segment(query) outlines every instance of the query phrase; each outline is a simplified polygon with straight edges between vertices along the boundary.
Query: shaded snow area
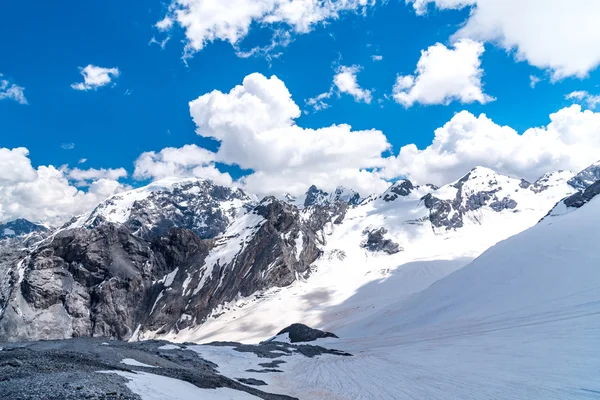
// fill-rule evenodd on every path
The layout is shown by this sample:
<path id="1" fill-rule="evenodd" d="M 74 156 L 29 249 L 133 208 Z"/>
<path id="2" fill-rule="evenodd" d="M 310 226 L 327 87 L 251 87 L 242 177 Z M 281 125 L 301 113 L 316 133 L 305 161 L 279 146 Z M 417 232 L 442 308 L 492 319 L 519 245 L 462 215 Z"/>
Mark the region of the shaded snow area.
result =
<path id="1" fill-rule="evenodd" d="M 189 346 L 203 358 L 217 364 L 220 373 L 231 378 L 258 379 L 267 384 L 268 391 L 304 399 L 461 399 L 598 399 L 600 395 L 600 255 L 596 250 L 600 229 L 600 198 L 595 198 L 584 206 L 567 214 L 548 217 L 535 226 L 492 247 L 472 262 L 465 258 L 450 260 L 413 260 L 380 275 L 365 285 L 356 285 L 353 294 L 337 304 L 330 299 L 337 294 L 324 283 L 335 282 L 332 270 L 316 275 L 316 288 L 323 284 L 320 298 L 317 290 L 297 286 L 286 295 L 283 290 L 270 296 L 281 300 L 257 302 L 236 314 L 244 321 L 235 323 L 229 329 L 225 323 L 217 325 L 231 336 L 242 338 L 258 335 L 258 331 L 244 332 L 239 327 L 265 324 L 286 319 L 281 313 L 314 321 L 317 326 L 337 334 L 341 339 L 320 339 L 318 345 L 347 352 L 354 356 L 343 357 L 327 354 L 309 358 L 283 352 L 274 359 L 236 350 L 232 347 Z M 348 254 L 342 288 L 360 275 L 354 257 Z M 274 363 L 267 373 L 261 364 Z M 382 268 L 386 261 L 375 258 Z M 293 301 L 305 301 L 296 307 Z"/>

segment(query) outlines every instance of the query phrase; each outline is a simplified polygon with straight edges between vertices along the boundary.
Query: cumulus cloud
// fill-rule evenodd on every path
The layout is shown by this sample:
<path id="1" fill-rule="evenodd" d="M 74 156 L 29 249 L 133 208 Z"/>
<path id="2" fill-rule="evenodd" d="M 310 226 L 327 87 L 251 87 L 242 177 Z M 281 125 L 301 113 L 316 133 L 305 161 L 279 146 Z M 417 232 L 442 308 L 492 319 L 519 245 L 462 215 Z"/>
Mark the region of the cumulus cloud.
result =
<path id="1" fill-rule="evenodd" d="M 334 84 L 339 92 L 351 95 L 355 101 L 370 104 L 372 98 L 371 91 L 360 87 L 357 81 L 357 73 L 363 68 L 360 66 L 354 65 L 352 66 L 341 66 L 337 69 L 337 73 L 334 77 Z"/>
<path id="2" fill-rule="evenodd" d="M 600 158 L 600 114 L 587 110 L 583 111 L 579 105 L 573 105 L 550 115 L 550 122 L 547 126 L 528 129 L 521 135 L 511 127 L 498 125 L 484 114 L 477 117 L 466 111 L 459 112 L 446 124 L 435 131 L 435 137 L 431 145 L 421 151 L 413 144 L 402 147 L 397 157 L 387 159 L 388 164 L 384 171 L 386 177 L 407 176 L 421 183 L 429 182 L 437 184 L 445 184 L 458 178 L 474 166 L 483 166 L 491 168 L 501 173 L 533 180 L 547 172 L 561 169 L 579 171 Z"/>
<path id="3" fill-rule="evenodd" d="M 180 148 L 167 148 L 163 149 L 159 152 L 148 152 L 142 153 L 135 162 L 134 178 L 139 179 L 153 179 L 155 180 L 173 176 L 184 177 L 195 177 L 205 179 L 209 179 L 219 184 L 226 185 L 230 185 L 234 182 L 229 174 L 220 172 L 215 165 L 216 154 L 210 151 L 195 145 L 186 145 Z"/>
<path id="4" fill-rule="evenodd" d="M 371 57 L 372 61 L 379 61 L 383 60 L 383 56 L 379 55 L 372 55 Z"/>
<path id="5" fill-rule="evenodd" d="M 99 179 L 91 182 L 87 191 L 80 190 L 71 184 L 66 173 L 52 166 L 41 166 L 34 168 L 31 163 L 28 150 L 24 148 L 9 149 L 0 147 L 0 221 L 7 221 L 17 218 L 22 218 L 54 224 L 59 224 L 74 215 L 88 211 L 109 196 L 126 188 L 116 180 L 108 179 Z"/>
<path id="6" fill-rule="evenodd" d="M 4 100 L 6 99 L 13 100 L 23 105 L 28 104 L 27 100 L 24 94 L 25 88 L 15 84 L 10 81 L 11 80 L 6 79 L 2 73 L 0 73 L 0 100 Z"/>
<path id="7" fill-rule="evenodd" d="M 425 14 L 430 3 L 441 9 L 454 9 L 471 7 L 469 18 L 454 36 L 454 40 L 462 38 L 470 38 L 474 40 L 494 42 L 515 55 L 518 60 L 526 60 L 530 65 L 550 71 L 555 81 L 569 76 L 584 77 L 600 64 L 600 26 L 597 22 L 597 18 L 600 13 L 600 3 L 596 0 L 530 0 L 526 1 L 518 0 L 406 0 L 407 4 L 412 2 L 417 14 Z"/>
<path id="8" fill-rule="evenodd" d="M 80 68 L 80 73 L 84 78 L 84 82 L 74 83 L 70 86 L 75 90 L 84 91 L 95 90 L 111 83 L 114 79 L 119 77 L 120 73 L 119 68 L 106 68 L 95 66 L 91 64 L 83 68 Z"/>
<path id="9" fill-rule="evenodd" d="M 66 172 L 69 179 L 72 180 L 83 183 L 90 182 L 102 179 L 113 180 L 118 180 L 122 178 L 126 178 L 128 175 L 127 171 L 123 168 L 109 169 L 100 168 L 102 169 L 96 169 L 92 168 L 83 170 L 84 169 L 75 168 L 73 169 L 67 169 L 63 172 Z"/>
<path id="10" fill-rule="evenodd" d="M 377 167 L 383 163 L 382 155 L 390 146 L 384 134 L 376 130 L 353 131 L 348 124 L 334 125 L 318 129 L 309 129 L 298 126 L 295 121 L 300 115 L 300 110 L 283 82 L 273 75 L 270 79 L 256 72 L 246 77 L 241 85 L 235 87 L 228 93 L 216 91 L 203 95 L 190 103 L 190 111 L 199 135 L 219 141 L 220 146 L 215 156 L 215 161 L 236 165 L 255 172 L 242 180 L 249 190 L 261 194 L 279 194 L 286 191 L 297 195 L 311 184 L 321 181 L 326 190 L 333 189 L 336 184 L 345 182 L 365 192 L 385 188 L 386 182 L 366 170 Z"/>
<path id="11" fill-rule="evenodd" d="M 495 100 L 483 92 L 481 79 L 483 74 L 480 58 L 485 49 L 481 43 L 465 39 L 455 43 L 453 49 L 438 43 L 423 51 L 414 75 L 398 76 L 393 89 L 393 99 L 406 107 L 410 107 L 417 103 L 428 105 L 439 104 L 448 104 L 453 101 L 459 101 L 463 103 L 469 103 L 478 102 L 483 104 Z"/>
<path id="12" fill-rule="evenodd" d="M 247 36 L 253 24 L 264 26 L 276 26 L 279 30 L 285 29 L 294 33 L 306 33 L 312 30 L 316 25 L 339 18 L 342 12 L 361 13 L 376 4 L 376 0 L 348 0 L 332 1 L 308 0 L 173 0 L 170 6 L 168 15 L 155 25 L 160 31 L 168 31 L 176 24 L 184 29 L 186 38 L 186 51 L 188 55 L 201 50 L 209 43 L 219 40 L 228 42 L 235 46 Z"/>
<path id="13" fill-rule="evenodd" d="M 600 95 L 593 95 L 586 91 L 575 91 L 570 93 L 565 96 L 567 100 L 572 100 L 576 102 L 585 104 L 591 109 L 595 109 L 600 103 Z"/>

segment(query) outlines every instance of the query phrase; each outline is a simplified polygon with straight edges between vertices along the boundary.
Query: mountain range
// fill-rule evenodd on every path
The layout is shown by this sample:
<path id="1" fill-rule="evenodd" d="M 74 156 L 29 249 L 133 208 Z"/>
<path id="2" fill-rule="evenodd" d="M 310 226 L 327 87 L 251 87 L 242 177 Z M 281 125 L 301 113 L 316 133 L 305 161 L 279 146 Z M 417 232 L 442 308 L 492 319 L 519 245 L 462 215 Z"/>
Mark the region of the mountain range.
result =
<path id="1" fill-rule="evenodd" d="M 597 356 L 582 354 L 591 339 L 579 337 L 595 312 L 597 273 L 592 243 L 598 232 L 594 222 L 600 207 L 596 196 L 600 191 L 600 163 L 575 174 L 567 171 L 550 172 L 534 182 L 499 174 L 488 168 L 477 167 L 445 186 L 417 185 L 406 179 L 395 182 L 383 193 L 366 195 L 341 187 L 330 194 L 313 186 L 299 198 L 287 195 L 260 199 L 239 189 L 199 179 L 167 179 L 110 197 L 87 214 L 76 216 L 59 228 L 19 220 L 0 225 L 0 342 L 96 337 L 133 341 L 160 339 L 179 342 L 235 341 L 238 345 L 195 348 L 202 357 L 217 364 L 229 363 L 231 372 L 255 381 L 259 377 L 278 393 L 305 398 L 391 398 L 411 380 L 421 379 L 428 384 L 412 386 L 411 398 L 462 398 L 460 388 L 452 386 L 460 374 L 479 374 L 463 379 L 493 399 L 494 388 L 483 381 L 494 371 L 474 367 L 498 362 L 500 380 L 519 382 L 513 398 L 570 398 L 564 386 L 544 388 L 545 397 L 527 396 L 528 391 L 539 387 L 516 373 L 526 367 L 539 374 L 547 370 L 531 359 L 510 371 L 516 352 L 526 353 L 532 349 L 517 339 L 521 334 L 545 338 L 538 343 L 545 353 L 569 340 L 582 339 L 556 352 L 569 366 L 568 351 L 578 354 L 582 363 L 597 362 Z M 238 370 L 246 361 L 236 346 L 263 341 L 286 326 L 299 322 L 337 334 L 317 341 L 355 355 L 350 363 L 344 358 L 290 359 L 279 380 Z M 411 363 L 412 372 L 397 375 L 390 354 L 399 354 Z M 473 357 L 454 369 L 447 363 L 466 345 L 466 357 Z M 585 374 L 575 374 L 583 391 L 589 383 Z M 503 346 L 495 359 L 482 349 Z M 446 377 L 437 387 L 429 378 L 437 374 Z M 327 375 L 326 383 L 317 383 L 318 373 Z M 426 354 L 430 363 L 424 366 L 418 354 Z M 417 367 L 430 369 L 419 376 Z M 272 339 L 279 343 L 287 333 Z M 367 351 L 368 359 L 356 356 Z M 369 383 L 358 377 L 366 373 Z"/>

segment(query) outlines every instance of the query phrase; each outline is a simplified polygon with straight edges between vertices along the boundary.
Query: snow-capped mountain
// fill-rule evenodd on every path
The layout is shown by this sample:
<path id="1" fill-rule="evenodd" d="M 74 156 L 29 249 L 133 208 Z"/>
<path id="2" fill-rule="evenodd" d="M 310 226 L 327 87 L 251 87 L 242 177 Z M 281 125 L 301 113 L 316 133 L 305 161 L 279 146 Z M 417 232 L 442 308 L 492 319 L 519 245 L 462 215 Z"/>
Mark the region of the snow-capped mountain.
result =
<path id="1" fill-rule="evenodd" d="M 326 192 L 312 185 L 303 196 L 295 197 L 288 194 L 282 197 L 288 203 L 293 204 L 300 208 L 305 208 L 317 206 L 325 206 L 333 204 L 337 202 L 342 202 L 352 206 L 358 205 L 362 200 L 360 194 L 351 189 L 340 186 L 336 188 L 336 190 L 331 193 Z"/>
<path id="2" fill-rule="evenodd" d="M 201 238 L 212 238 L 225 231 L 235 218 L 247 212 L 255 203 L 239 188 L 216 185 L 211 180 L 191 179 L 163 179 L 141 188 L 114 195 L 99 205 L 90 213 L 75 218 L 62 229 L 71 229 L 81 227 L 93 227 L 103 223 L 117 223 L 126 225 L 137 236 L 148 237 L 164 235 L 173 227 L 189 229 Z"/>
<path id="3" fill-rule="evenodd" d="M 600 161 L 598 161 L 577 174 L 569 180 L 569 184 L 578 190 L 583 190 L 594 183 L 600 179 Z"/>
<path id="4" fill-rule="evenodd" d="M 33 223 L 25 219 L 17 219 L 0 225 L 0 239 L 7 238 L 13 238 L 18 237 L 23 235 L 27 235 L 36 232 L 44 232 L 48 230 L 46 226 L 39 224 Z"/>
<path id="5" fill-rule="evenodd" d="M 448 259 L 417 260 L 400 266 L 389 274 L 359 288 L 346 300 L 321 303 L 327 296 L 321 291 L 319 296 L 309 297 L 304 293 L 296 299 L 308 298 L 321 315 L 314 319 L 315 324 L 339 337 L 317 339 L 318 345 L 354 355 L 343 358 L 329 355 L 311 359 L 292 353 L 283 353 L 275 360 L 278 372 L 259 370 L 262 359 L 248 356 L 233 344 L 227 347 L 195 346 L 190 349 L 209 361 L 222 365 L 227 376 L 248 380 L 260 379 L 268 390 L 295 397 L 319 400 L 340 399 L 591 399 L 598 396 L 597 367 L 600 363 L 600 354 L 597 350 L 600 325 L 599 255 L 595 249 L 600 233 L 600 196 L 591 196 L 591 190 L 585 197 L 589 200 L 568 213 L 548 217 L 533 227 L 493 246 L 464 267 L 458 268 Z M 245 333 L 231 330 L 228 336 L 242 338 Z M 438 275 L 444 270 L 456 270 L 443 278 Z M 281 334 L 273 340 L 287 341 Z"/>
<path id="6" fill-rule="evenodd" d="M 285 200 L 268 197 L 259 202 L 237 188 L 217 185 L 210 181 L 195 179 L 166 179 L 107 199 L 89 214 L 77 217 L 33 247 L 0 259 L 0 339 L 8 340 L 92 336 L 105 336 L 123 339 L 160 338 L 199 340 L 209 337 L 225 338 L 233 332 L 244 336 L 231 339 L 251 340 L 265 335 L 261 321 L 273 320 L 273 310 L 277 310 L 278 326 L 303 321 L 311 324 L 323 316 L 306 299 L 318 299 L 322 306 L 347 300 L 358 288 L 416 260 L 452 260 L 446 267 L 426 272 L 421 284 L 430 283 L 461 267 L 495 243 L 534 225 L 560 200 L 576 192 L 567 182 L 573 175 L 562 173 L 549 174 L 534 184 L 500 175 L 486 168 L 475 168 L 457 181 L 438 188 L 432 185 L 417 186 L 406 180 L 396 182 L 384 193 L 363 198 L 352 190 L 340 188 L 329 194 L 312 186 L 303 197 Z"/>

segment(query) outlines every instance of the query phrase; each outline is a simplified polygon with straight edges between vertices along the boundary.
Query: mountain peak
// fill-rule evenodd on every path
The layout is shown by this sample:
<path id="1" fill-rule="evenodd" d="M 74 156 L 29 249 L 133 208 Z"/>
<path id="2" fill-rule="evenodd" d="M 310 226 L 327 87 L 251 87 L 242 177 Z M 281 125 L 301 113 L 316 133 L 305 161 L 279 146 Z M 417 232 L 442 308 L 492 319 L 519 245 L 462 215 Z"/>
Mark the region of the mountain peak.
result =
<path id="1" fill-rule="evenodd" d="M 30 221 L 23 218 L 19 218 L 5 223 L 0 225 L 0 239 L 8 237 L 15 237 L 32 233 L 37 232 L 47 231 L 46 227 L 40 224 L 34 223 Z"/>
<path id="2" fill-rule="evenodd" d="M 570 179 L 568 182 L 571 186 L 578 190 L 584 190 L 600 179 L 600 161 L 597 161 L 580 172 Z"/>

